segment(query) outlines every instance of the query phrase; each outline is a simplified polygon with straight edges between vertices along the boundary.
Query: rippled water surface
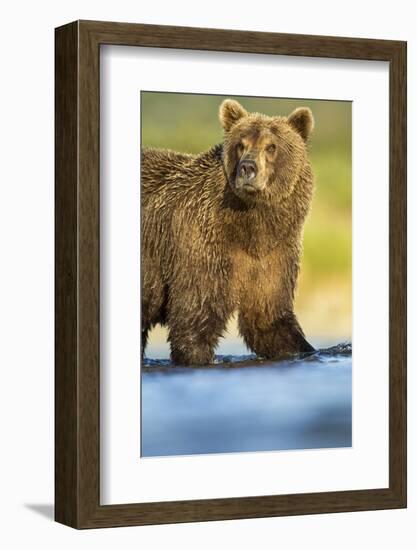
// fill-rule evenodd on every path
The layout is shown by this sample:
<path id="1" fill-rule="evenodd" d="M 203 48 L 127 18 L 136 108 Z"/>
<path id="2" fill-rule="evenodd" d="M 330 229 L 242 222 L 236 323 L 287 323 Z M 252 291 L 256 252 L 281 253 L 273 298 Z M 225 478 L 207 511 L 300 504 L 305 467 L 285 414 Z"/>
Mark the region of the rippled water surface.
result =
<path id="1" fill-rule="evenodd" d="M 218 356 L 218 364 L 206 367 L 173 367 L 168 360 L 145 360 L 142 369 L 142 418 L 141 455 L 146 457 L 176 455 L 347 447 L 351 447 L 352 377 L 351 344 L 342 344 L 310 355 L 276 362 L 261 361 L 252 356 Z"/>

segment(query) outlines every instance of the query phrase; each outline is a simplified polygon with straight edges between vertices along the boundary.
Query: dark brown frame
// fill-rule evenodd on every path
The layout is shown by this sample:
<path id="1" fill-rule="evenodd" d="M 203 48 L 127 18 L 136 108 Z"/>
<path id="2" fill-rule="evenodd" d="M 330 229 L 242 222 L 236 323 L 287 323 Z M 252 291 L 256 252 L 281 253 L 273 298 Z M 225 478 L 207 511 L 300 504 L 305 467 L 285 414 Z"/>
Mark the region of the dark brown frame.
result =
<path id="1" fill-rule="evenodd" d="M 55 468 L 55 521 L 77 528 L 89 528 L 262 517 L 397 508 L 406 508 L 406 42 L 393 41 L 251 32 L 104 22 L 77 21 L 56 29 L 56 97 L 56 273 Z M 101 44 L 107 44 L 333 58 L 389 61 L 390 95 L 390 153 L 389 332 L 389 488 L 319 493 L 117 505 L 99 505 L 99 364 L 99 53 Z"/>

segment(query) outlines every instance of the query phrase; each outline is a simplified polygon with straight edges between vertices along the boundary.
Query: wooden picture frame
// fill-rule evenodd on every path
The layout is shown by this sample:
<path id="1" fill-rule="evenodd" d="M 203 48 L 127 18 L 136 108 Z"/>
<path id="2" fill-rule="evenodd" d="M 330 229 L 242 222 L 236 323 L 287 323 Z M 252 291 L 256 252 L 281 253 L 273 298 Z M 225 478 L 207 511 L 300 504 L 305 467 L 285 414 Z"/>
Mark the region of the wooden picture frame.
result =
<path id="1" fill-rule="evenodd" d="M 56 245 L 55 478 L 55 521 L 77 528 L 91 528 L 339 512 L 406 507 L 406 42 L 392 41 L 147 25 L 84 21 L 77 21 L 56 29 L 56 143 Z M 389 61 L 390 110 L 389 207 L 389 488 L 285 495 L 113 505 L 100 505 L 100 485 L 99 448 L 100 444 L 99 263 L 99 66 L 100 46 L 106 44 L 314 57 Z"/>

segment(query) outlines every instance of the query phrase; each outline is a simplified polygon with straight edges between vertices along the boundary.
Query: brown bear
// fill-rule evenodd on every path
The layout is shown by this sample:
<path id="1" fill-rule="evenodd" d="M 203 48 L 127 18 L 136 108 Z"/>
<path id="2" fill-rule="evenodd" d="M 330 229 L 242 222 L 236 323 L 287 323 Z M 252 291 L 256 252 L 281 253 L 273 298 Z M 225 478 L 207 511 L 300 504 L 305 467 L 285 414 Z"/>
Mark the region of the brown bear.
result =
<path id="1" fill-rule="evenodd" d="M 303 225 L 312 199 L 314 180 L 307 150 L 307 141 L 315 124 L 309 108 L 299 108 L 287 117 L 248 113 L 238 102 L 228 99 L 221 104 L 219 115 L 224 131 L 224 142 L 198 155 L 155 149 L 143 149 L 141 171 L 142 351 L 146 345 L 149 330 L 157 323 L 168 326 L 172 360 L 176 364 L 208 364 L 214 361 L 214 349 L 225 330 L 228 319 L 237 311 L 239 331 L 249 349 L 264 358 L 278 358 L 288 354 L 315 350 L 306 340 L 294 312 L 294 294 L 299 271 Z"/>

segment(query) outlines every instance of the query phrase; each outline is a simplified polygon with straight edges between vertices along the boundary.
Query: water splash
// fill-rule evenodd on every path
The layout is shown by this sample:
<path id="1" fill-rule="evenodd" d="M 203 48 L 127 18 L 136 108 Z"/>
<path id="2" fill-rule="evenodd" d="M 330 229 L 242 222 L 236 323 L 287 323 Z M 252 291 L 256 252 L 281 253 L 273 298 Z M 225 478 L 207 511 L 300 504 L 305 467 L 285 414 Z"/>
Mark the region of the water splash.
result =
<path id="1" fill-rule="evenodd" d="M 228 368 L 235 367 L 269 365 L 272 363 L 276 365 L 283 363 L 288 364 L 301 361 L 305 362 L 325 362 L 332 361 L 336 362 L 340 358 L 350 357 L 352 354 L 352 346 L 351 342 L 343 342 L 334 346 L 319 349 L 311 352 L 288 355 L 278 360 L 267 360 L 254 354 L 230 355 L 216 355 L 214 365 L 190 366 L 182 368 L 213 368 L 213 366 Z M 169 359 L 153 359 L 144 357 L 142 365 L 147 370 L 151 368 L 176 368 Z"/>

